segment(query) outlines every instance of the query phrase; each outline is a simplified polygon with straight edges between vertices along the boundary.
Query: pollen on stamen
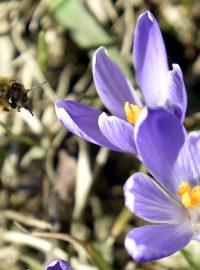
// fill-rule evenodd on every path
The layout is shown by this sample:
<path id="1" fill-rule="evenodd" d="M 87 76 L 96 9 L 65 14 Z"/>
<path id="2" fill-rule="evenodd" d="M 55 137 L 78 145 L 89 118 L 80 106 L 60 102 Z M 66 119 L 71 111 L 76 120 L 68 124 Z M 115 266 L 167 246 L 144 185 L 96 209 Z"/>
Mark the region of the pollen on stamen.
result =
<path id="1" fill-rule="evenodd" d="M 178 195 L 180 196 L 182 204 L 183 204 L 185 208 L 190 209 L 195 207 L 200 206 L 200 186 L 198 185 L 192 188 L 191 188 L 189 183 L 186 181 L 182 181 L 179 187 Z"/>
<path id="2" fill-rule="evenodd" d="M 178 194 L 180 197 L 185 193 L 190 193 L 191 192 L 191 188 L 188 182 L 186 181 L 182 181 L 180 184 Z"/>
<path id="3" fill-rule="evenodd" d="M 134 104 L 128 103 L 130 102 L 125 102 L 124 109 L 126 117 L 127 117 L 127 121 L 131 124 L 135 124 L 140 113 L 142 108 Z"/>

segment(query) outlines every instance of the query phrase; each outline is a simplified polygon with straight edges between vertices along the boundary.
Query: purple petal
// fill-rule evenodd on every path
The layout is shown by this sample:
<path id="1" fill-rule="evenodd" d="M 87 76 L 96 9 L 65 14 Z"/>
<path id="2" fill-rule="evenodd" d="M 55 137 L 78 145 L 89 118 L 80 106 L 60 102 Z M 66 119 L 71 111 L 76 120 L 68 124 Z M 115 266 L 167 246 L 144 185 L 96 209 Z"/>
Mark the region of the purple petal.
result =
<path id="1" fill-rule="evenodd" d="M 168 72 L 168 79 L 169 97 L 168 96 L 169 101 L 168 102 L 173 104 L 176 103 L 180 106 L 181 111 L 181 115 L 177 115 L 181 118 L 182 122 L 184 120 L 187 107 L 187 96 L 184 82 L 182 72 L 179 66 L 180 65 L 174 64 L 173 66 L 173 70 Z"/>
<path id="2" fill-rule="evenodd" d="M 177 173 L 177 177 L 175 183 L 175 185 L 178 187 L 175 189 L 179 189 L 180 183 L 180 182 L 185 181 L 189 182 L 190 186 L 194 186 L 198 184 L 200 184 L 200 173 L 199 175 L 200 170 L 198 168 L 198 161 L 199 163 L 198 154 L 200 149 L 200 145 L 198 151 L 198 138 L 200 134 L 198 131 L 194 131 L 187 135 L 186 138 L 185 142 L 182 148 L 174 165 L 177 169 L 178 167 Z"/>
<path id="3" fill-rule="evenodd" d="M 48 265 L 45 269 L 46 270 L 71 270 L 71 267 L 63 260 L 55 260 L 50 263 Z"/>
<path id="4" fill-rule="evenodd" d="M 133 154 L 137 154 L 137 152 L 134 139 L 134 127 L 130 124 L 129 123 L 114 116 L 109 116 L 104 113 L 102 113 L 99 118 L 99 126 L 101 131 L 108 140 L 114 145 L 120 149 L 121 149 L 121 151 Z"/>
<path id="5" fill-rule="evenodd" d="M 186 147 L 188 151 L 187 154 L 189 155 L 190 167 L 192 171 L 192 178 L 196 180 L 196 184 L 200 185 L 200 131 L 192 131 L 188 136 L 186 144 Z"/>
<path id="6" fill-rule="evenodd" d="M 183 123 L 184 118 L 183 120 L 183 112 L 181 107 L 180 104 L 179 104 L 176 102 L 170 99 L 168 99 L 162 107 L 168 110 L 178 117 Z"/>
<path id="7" fill-rule="evenodd" d="M 141 89 L 144 100 L 146 105 L 156 106 L 165 102 L 168 96 L 167 81 L 168 64 L 164 42 L 157 21 L 149 11 L 148 11 L 139 17 L 136 27 L 134 41 L 134 48 L 133 50 L 135 67 L 136 71 L 136 79 Z"/>
<path id="8" fill-rule="evenodd" d="M 100 97 L 105 105 L 112 114 L 121 118 L 126 119 L 124 111 L 124 105 L 127 100 L 130 103 L 136 104 L 142 107 L 142 104 L 135 92 L 117 64 L 108 56 L 103 47 L 100 47 L 96 52 L 93 58 L 93 75 L 96 88 Z"/>
<path id="9" fill-rule="evenodd" d="M 198 146 L 194 145 L 193 144 L 193 138 L 200 135 L 197 131 L 196 131 L 189 134 L 190 135 L 186 134 L 185 141 L 185 142 L 183 146 L 180 151 L 176 161 L 175 160 L 174 166 L 175 170 L 174 171 L 174 180 L 175 178 L 174 184 L 176 190 L 179 190 L 180 184 L 183 180 L 189 182 L 190 186 L 192 187 L 200 183 L 199 179 L 200 181 L 198 170 L 198 164 L 197 166 L 198 157 L 196 160 L 196 152 L 198 152 Z M 194 149 L 191 149 L 191 145 L 192 147 Z"/>
<path id="10" fill-rule="evenodd" d="M 136 123 L 135 128 L 135 139 L 136 145 L 139 155 L 141 159 L 145 165 L 155 178 L 163 184 L 170 191 L 176 196 L 181 181 L 184 181 L 186 175 L 184 173 L 187 169 L 188 164 L 181 163 L 182 159 L 179 156 L 185 141 L 186 132 L 183 125 L 178 118 L 171 113 L 163 109 L 148 109 L 143 109 Z M 186 167 L 183 169 L 184 165 Z"/>
<path id="11" fill-rule="evenodd" d="M 145 226 L 135 229 L 129 232 L 125 240 L 125 246 L 130 256 L 137 262 L 142 263 L 151 261 L 165 257 L 169 256 L 183 248 L 188 244 L 192 237 L 193 233 L 191 224 L 186 222 L 181 224 L 176 225 L 172 224 L 168 224 Z"/>
<path id="12" fill-rule="evenodd" d="M 180 223 L 186 216 L 187 218 L 187 213 L 185 209 L 181 204 L 177 204 L 177 202 L 173 200 L 157 185 L 153 179 L 146 175 L 142 173 L 136 173 L 127 180 L 124 186 L 125 203 L 128 208 L 134 213 L 147 221 L 159 223 Z"/>
<path id="13" fill-rule="evenodd" d="M 101 146 L 104 146 L 116 151 L 120 151 L 119 147 L 116 147 L 108 140 L 106 138 L 101 132 L 98 125 L 98 119 L 102 111 L 98 110 L 77 102 L 61 100 L 56 102 L 55 107 L 57 116 L 60 121 L 65 128 L 74 134 L 88 141 Z"/>

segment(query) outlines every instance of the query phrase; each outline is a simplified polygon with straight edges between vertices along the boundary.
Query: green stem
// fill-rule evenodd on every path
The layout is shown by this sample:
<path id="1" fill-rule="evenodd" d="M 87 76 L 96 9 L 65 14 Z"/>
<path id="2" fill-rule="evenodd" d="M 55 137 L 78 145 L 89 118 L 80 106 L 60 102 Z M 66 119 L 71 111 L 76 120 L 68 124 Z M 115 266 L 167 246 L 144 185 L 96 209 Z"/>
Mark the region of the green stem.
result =
<path id="1" fill-rule="evenodd" d="M 133 213 L 128 209 L 129 208 L 123 207 L 116 220 L 112 228 L 111 233 L 112 237 L 115 239 L 120 235 L 124 228 L 129 222 L 133 217 Z"/>
<path id="2" fill-rule="evenodd" d="M 199 270 L 199 265 L 198 267 L 194 261 L 192 254 L 187 250 L 185 249 L 183 249 L 180 251 L 183 256 L 190 266 L 191 268 L 189 269 L 195 270 Z"/>
<path id="3" fill-rule="evenodd" d="M 109 262 L 106 262 L 104 258 L 100 255 L 98 251 L 96 250 L 95 249 L 92 244 L 88 243 L 86 244 L 84 244 L 84 246 L 91 258 L 95 264 L 99 269 L 100 270 L 113 270 L 113 268 L 107 263 Z"/>

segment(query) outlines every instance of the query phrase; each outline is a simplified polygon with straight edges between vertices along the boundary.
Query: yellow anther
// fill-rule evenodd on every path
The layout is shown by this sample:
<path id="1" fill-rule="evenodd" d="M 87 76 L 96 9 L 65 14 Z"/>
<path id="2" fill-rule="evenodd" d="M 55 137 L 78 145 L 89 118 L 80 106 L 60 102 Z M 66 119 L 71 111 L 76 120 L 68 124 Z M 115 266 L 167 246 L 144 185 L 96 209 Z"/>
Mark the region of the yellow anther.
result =
<path id="1" fill-rule="evenodd" d="M 181 198 L 181 201 L 183 205 L 187 208 L 193 208 L 197 206 L 200 206 L 200 186 L 198 185 L 192 188 L 192 189 L 187 181 L 182 181 L 179 188 L 178 194 Z"/>
<path id="2" fill-rule="evenodd" d="M 197 200 L 199 200 L 200 198 L 200 186 L 196 186 L 192 189 L 191 193 L 191 197 Z"/>
<path id="3" fill-rule="evenodd" d="M 135 124 L 138 117 L 140 113 L 142 108 L 136 105 L 132 104 L 128 102 L 125 102 L 124 109 L 127 119 L 127 121 L 131 124 Z"/>
<path id="4" fill-rule="evenodd" d="M 188 182 L 186 181 L 182 181 L 179 187 L 178 195 L 181 197 L 184 193 L 190 193 L 191 192 L 191 188 Z"/>
<path id="5" fill-rule="evenodd" d="M 185 207 L 186 208 L 192 208 L 193 207 L 192 204 L 192 200 L 189 193 L 184 193 L 181 198 L 182 203 Z"/>

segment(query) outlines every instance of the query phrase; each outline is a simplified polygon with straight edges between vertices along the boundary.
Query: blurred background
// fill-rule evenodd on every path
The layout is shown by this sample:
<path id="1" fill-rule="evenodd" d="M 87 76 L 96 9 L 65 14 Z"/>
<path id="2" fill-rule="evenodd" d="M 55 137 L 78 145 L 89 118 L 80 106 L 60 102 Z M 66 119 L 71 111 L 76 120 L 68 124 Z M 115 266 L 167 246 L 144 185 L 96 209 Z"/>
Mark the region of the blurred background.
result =
<path id="1" fill-rule="evenodd" d="M 145 223 L 124 209 L 124 202 L 122 189 L 126 179 L 134 172 L 145 170 L 135 157 L 120 153 L 116 153 L 82 141 L 63 128 L 56 117 L 54 106 L 55 101 L 61 99 L 75 100 L 105 110 L 104 106 L 98 96 L 93 83 L 91 68 L 91 61 L 94 51 L 101 45 L 105 46 L 110 54 L 121 67 L 136 88 L 133 65 L 132 50 L 134 31 L 138 16 L 147 9 L 151 11 L 159 22 L 166 46 L 170 65 L 177 62 L 183 70 L 189 100 L 187 117 L 185 123 L 188 130 L 199 129 L 200 125 L 200 0 L 152 0 L 147 1 L 137 0 L 20 0 L 0 1 L 0 75 L 19 80 L 28 88 L 47 81 L 45 85 L 33 90 L 30 94 L 33 117 L 25 108 L 18 112 L 0 112 L 0 270 L 10 269 L 15 270 L 25 269 L 38 270 L 44 269 L 47 262 L 55 258 L 67 259 L 74 270 L 150 269 L 191 269 L 185 260 L 178 254 L 156 262 L 140 265 L 133 262 L 129 257 L 124 247 L 124 238 L 129 229 Z M 199 246 L 192 244 L 190 248 L 198 258 L 200 251 Z M 56 237 L 56 233 L 62 233 Z"/>

